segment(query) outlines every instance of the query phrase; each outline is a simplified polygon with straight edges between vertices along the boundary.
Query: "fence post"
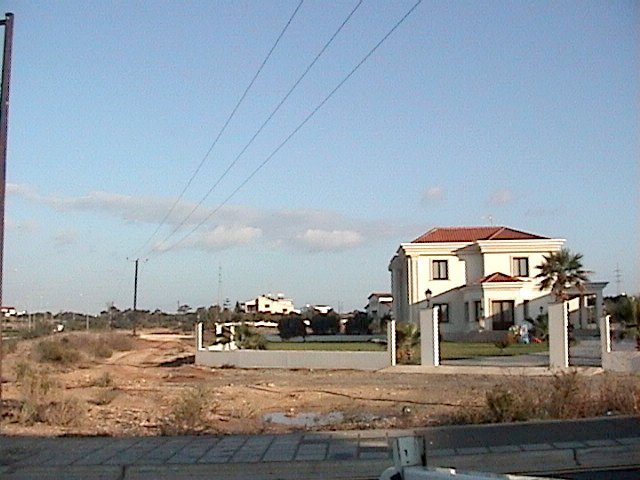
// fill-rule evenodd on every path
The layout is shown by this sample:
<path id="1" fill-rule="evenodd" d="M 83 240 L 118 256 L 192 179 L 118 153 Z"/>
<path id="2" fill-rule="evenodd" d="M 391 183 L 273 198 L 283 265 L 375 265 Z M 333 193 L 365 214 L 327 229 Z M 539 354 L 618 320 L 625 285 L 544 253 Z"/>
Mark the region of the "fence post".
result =
<path id="1" fill-rule="evenodd" d="M 568 328 L 568 321 L 565 302 L 550 304 L 548 308 L 549 349 L 549 353 L 550 367 L 564 369 L 568 368 L 569 364 L 569 357 Z"/>
<path id="2" fill-rule="evenodd" d="M 390 366 L 396 366 L 396 320 L 392 320 L 387 323 L 387 350 L 390 357 Z"/>
<path id="3" fill-rule="evenodd" d="M 426 366 L 440 366 L 439 338 L 439 325 L 438 321 L 439 315 L 439 308 L 427 308 L 420 311 L 420 334 L 421 356 L 421 365 Z"/>
<path id="4" fill-rule="evenodd" d="M 203 350 L 203 341 L 204 323 L 200 322 L 196 324 L 196 351 Z"/>

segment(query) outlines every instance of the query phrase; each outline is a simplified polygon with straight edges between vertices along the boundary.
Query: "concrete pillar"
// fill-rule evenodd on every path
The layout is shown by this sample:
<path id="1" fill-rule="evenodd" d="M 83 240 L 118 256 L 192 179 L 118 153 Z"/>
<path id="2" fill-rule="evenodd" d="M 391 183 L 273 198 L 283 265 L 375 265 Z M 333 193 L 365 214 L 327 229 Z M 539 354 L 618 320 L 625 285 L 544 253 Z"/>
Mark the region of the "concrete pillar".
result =
<path id="1" fill-rule="evenodd" d="M 439 325 L 438 321 L 439 315 L 439 308 L 428 308 L 420 311 L 421 364 L 424 366 L 436 366 L 440 365 L 439 338 Z"/>
<path id="2" fill-rule="evenodd" d="M 610 316 L 606 315 L 599 319 L 600 332 L 601 350 L 601 358 L 604 363 L 605 356 L 611 352 L 611 345 L 610 322 Z"/>
<path id="3" fill-rule="evenodd" d="M 587 298 L 584 294 L 580 294 L 579 299 L 580 304 L 579 305 L 579 325 L 581 329 L 586 329 L 588 322 L 588 315 L 586 305 L 588 296 Z"/>
<path id="4" fill-rule="evenodd" d="M 203 340 L 204 326 L 202 322 L 200 322 L 196 324 L 196 350 L 202 350 L 203 348 Z"/>
<path id="5" fill-rule="evenodd" d="M 396 352 L 396 320 L 392 320 L 387 323 L 387 350 L 390 357 L 390 365 L 395 366 L 397 361 Z"/>
<path id="6" fill-rule="evenodd" d="M 549 348 L 550 368 L 566 369 L 569 365 L 569 347 L 567 327 L 568 325 L 568 319 L 566 306 L 566 302 L 550 303 L 548 309 Z"/>
<path id="7" fill-rule="evenodd" d="M 603 317 L 603 304 L 604 302 L 603 297 L 603 293 L 602 289 L 597 289 L 595 294 L 595 298 L 594 313 L 596 322 L 600 322 L 601 317 Z"/>

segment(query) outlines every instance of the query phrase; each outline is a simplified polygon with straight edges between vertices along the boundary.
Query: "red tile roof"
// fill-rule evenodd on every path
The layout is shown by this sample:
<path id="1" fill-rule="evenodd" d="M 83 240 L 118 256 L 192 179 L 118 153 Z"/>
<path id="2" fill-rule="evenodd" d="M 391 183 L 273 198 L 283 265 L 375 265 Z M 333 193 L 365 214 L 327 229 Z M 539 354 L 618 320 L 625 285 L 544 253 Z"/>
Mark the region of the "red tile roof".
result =
<path id="1" fill-rule="evenodd" d="M 517 278 L 504 274 L 500 272 L 495 272 L 480 279 L 477 283 L 488 283 L 511 282 L 518 282 L 522 281 Z"/>
<path id="2" fill-rule="evenodd" d="M 480 240 L 512 240 L 535 239 L 546 239 L 546 237 L 524 232 L 506 227 L 490 226 L 488 227 L 437 227 L 430 230 L 414 240 L 410 243 L 433 243 L 456 242 L 472 242 Z"/>

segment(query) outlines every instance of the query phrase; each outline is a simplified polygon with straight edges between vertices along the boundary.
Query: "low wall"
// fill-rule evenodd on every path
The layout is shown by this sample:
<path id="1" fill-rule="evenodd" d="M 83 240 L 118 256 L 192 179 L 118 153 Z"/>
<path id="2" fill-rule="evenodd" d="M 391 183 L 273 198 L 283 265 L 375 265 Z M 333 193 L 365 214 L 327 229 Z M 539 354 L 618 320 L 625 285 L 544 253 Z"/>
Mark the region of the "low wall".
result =
<path id="1" fill-rule="evenodd" d="M 278 368 L 291 369 L 295 368 L 326 369 L 379 370 L 392 365 L 395 353 L 393 346 L 396 337 L 392 338 L 392 349 L 380 352 L 340 351 L 323 351 L 247 350 L 210 351 L 203 346 L 203 324 L 199 323 L 196 327 L 196 345 L 195 364 L 212 367 L 233 366 L 240 368 Z M 394 331 L 396 322 L 390 322 L 389 331 Z"/>
<path id="2" fill-rule="evenodd" d="M 216 351 L 196 350 L 195 364 L 213 367 L 232 366 L 239 368 L 275 368 L 344 369 L 367 370 L 377 370 L 391 366 L 390 355 L 386 352 L 356 352 L 334 351 L 274 351 L 252 350 Z"/>
<path id="3" fill-rule="evenodd" d="M 602 366 L 605 371 L 608 371 L 624 373 L 640 373 L 640 352 L 621 351 L 616 353 L 615 351 L 606 353 L 602 356 Z"/>

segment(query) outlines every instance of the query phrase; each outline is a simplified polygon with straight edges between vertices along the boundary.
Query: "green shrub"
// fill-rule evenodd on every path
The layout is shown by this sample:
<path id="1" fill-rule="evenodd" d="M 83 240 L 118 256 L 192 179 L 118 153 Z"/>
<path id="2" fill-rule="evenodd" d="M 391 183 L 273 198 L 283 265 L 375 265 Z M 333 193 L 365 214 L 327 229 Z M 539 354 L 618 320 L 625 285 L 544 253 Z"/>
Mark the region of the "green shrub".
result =
<path id="1" fill-rule="evenodd" d="M 372 320 L 366 313 L 361 312 L 357 312 L 353 317 L 348 320 L 345 326 L 345 333 L 349 335 L 365 335 L 370 333 L 370 327 Z"/>
<path id="2" fill-rule="evenodd" d="M 338 315 L 329 313 L 325 315 L 319 314 L 313 315 L 310 321 L 311 328 L 314 335 L 334 335 L 340 332 L 340 323 Z"/>
<path id="3" fill-rule="evenodd" d="M 253 329 L 243 324 L 242 324 L 235 328 L 236 336 L 236 342 L 239 348 L 244 349 L 265 350 L 267 346 L 267 342 L 264 337 Z"/>
<path id="4" fill-rule="evenodd" d="M 306 326 L 301 316 L 297 315 L 289 315 L 289 316 L 281 318 L 278 323 L 278 332 L 280 337 L 284 340 L 299 336 L 306 337 Z"/>

